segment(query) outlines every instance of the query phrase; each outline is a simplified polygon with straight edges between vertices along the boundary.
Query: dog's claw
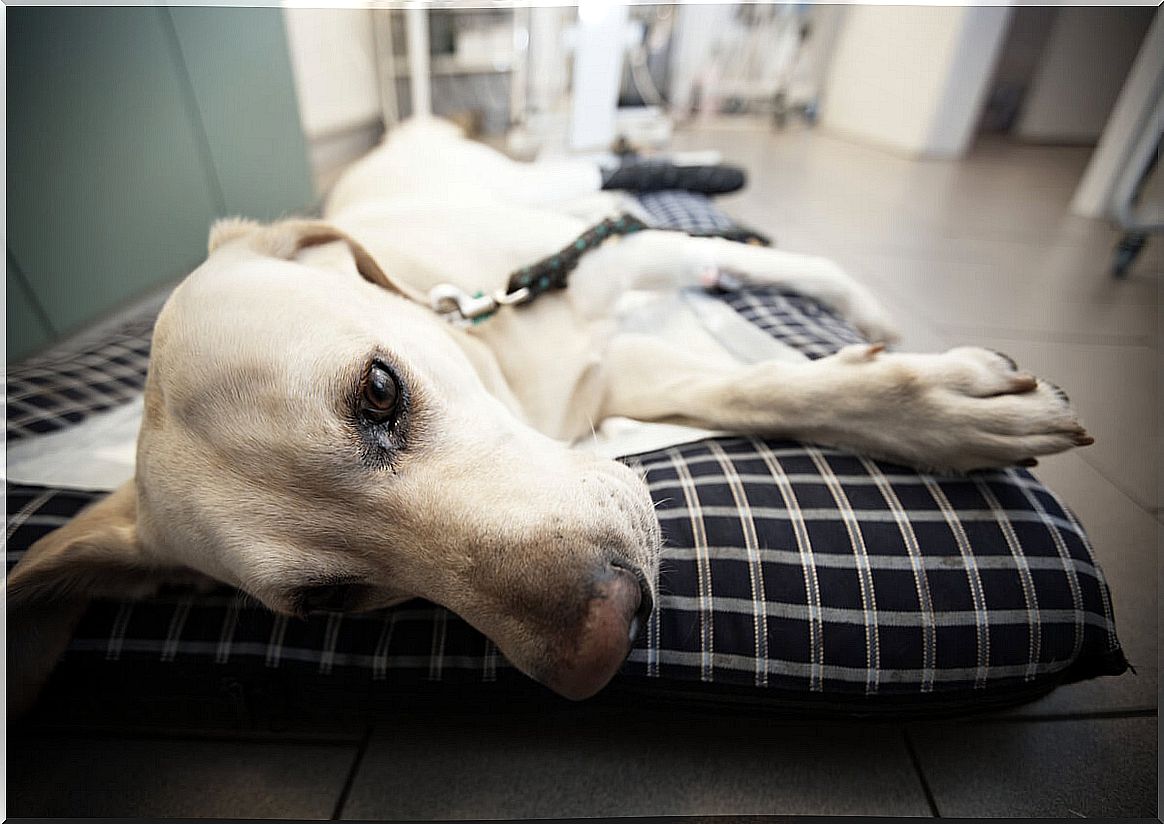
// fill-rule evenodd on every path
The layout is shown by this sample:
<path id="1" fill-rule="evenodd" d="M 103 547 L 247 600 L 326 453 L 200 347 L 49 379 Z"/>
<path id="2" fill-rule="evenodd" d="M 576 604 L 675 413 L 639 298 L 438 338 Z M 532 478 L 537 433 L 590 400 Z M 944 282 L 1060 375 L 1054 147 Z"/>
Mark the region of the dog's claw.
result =
<path id="1" fill-rule="evenodd" d="M 1010 356 L 998 350 L 992 349 L 988 349 L 1007 363 L 1012 371 L 1017 371 L 1018 367 L 1017 362 Z"/>
<path id="2" fill-rule="evenodd" d="M 1022 459 L 1017 462 L 1019 466 L 1029 468 L 1034 467 L 1038 465 L 1038 460 L 1032 457 L 1033 458 L 1028 458 Z"/>
<path id="3" fill-rule="evenodd" d="M 1073 439 L 1075 444 L 1078 446 L 1087 446 L 1095 443 L 1095 439 L 1084 431 L 1075 435 Z"/>
<path id="4" fill-rule="evenodd" d="M 1054 384 L 1049 382 L 1046 382 L 1048 386 L 1057 397 L 1065 404 L 1070 405 L 1070 399 L 1066 393 L 1061 388 Z"/>

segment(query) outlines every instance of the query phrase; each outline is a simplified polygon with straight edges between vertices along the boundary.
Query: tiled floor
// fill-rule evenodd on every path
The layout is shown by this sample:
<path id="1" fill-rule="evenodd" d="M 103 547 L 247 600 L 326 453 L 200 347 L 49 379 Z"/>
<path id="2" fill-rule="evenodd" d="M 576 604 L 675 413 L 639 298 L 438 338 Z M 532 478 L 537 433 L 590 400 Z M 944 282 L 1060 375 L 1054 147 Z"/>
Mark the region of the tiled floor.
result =
<path id="1" fill-rule="evenodd" d="M 592 710 L 584 706 L 564 708 L 559 715 L 505 710 L 499 718 L 452 716 L 410 718 L 373 737 L 343 813 L 350 818 L 463 818 L 484 817 L 519 818 L 739 814 L 852 814 L 928 815 L 926 799 L 914 772 L 901 730 L 898 726 L 766 722 L 762 720 Z"/>
<path id="2" fill-rule="evenodd" d="M 484 714 L 451 707 L 382 719 L 361 738 L 243 741 L 68 736 L 9 741 L 9 814 L 428 818 L 590 815 L 834 814 L 980 816 L 1155 816 L 1157 811 L 1157 550 L 1163 516 L 1158 495 L 1161 241 L 1153 239 L 1130 279 L 1117 283 L 1106 273 L 1116 233 L 1105 223 L 1072 217 L 1066 207 L 1089 150 L 982 143 L 963 163 L 912 161 L 802 130 L 781 134 L 724 124 L 678 134 L 680 148 L 716 147 L 752 173 L 749 188 L 723 204 L 738 217 L 776 235 L 780 246 L 832 256 L 875 288 L 897 314 L 909 349 L 933 350 L 968 342 L 999 348 L 1068 390 L 1098 442 L 1088 449 L 1043 461 L 1037 472 L 1082 517 L 1112 585 L 1121 639 L 1137 673 L 1061 688 L 1038 702 L 983 718 L 918 724 L 822 723 L 729 716 L 620 711 L 593 705 L 500 708 Z"/>
<path id="3" fill-rule="evenodd" d="M 39 737 L 9 742 L 9 759 L 7 813 L 15 817 L 191 817 L 330 818 L 357 751 L 355 744 L 337 746 L 210 740 L 120 739 L 72 737 Z"/>

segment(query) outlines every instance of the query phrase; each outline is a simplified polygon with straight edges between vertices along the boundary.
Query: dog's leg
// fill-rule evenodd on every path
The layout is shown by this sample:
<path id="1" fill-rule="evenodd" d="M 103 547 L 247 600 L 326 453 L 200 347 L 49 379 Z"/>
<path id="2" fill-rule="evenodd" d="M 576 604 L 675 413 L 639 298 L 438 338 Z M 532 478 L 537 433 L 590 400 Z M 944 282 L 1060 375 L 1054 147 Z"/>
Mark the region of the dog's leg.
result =
<path id="1" fill-rule="evenodd" d="M 609 243 L 584 256 L 571 278 L 569 296 L 589 316 L 598 316 L 609 312 L 623 291 L 634 289 L 671 289 L 707 284 L 708 274 L 720 270 L 729 271 L 749 284 L 783 286 L 819 301 L 835 310 L 855 325 L 869 340 L 891 342 L 900 338 L 888 314 L 871 292 L 834 263 L 824 258 L 793 253 L 716 238 L 695 238 L 678 232 L 641 231 L 614 243 Z"/>
<path id="2" fill-rule="evenodd" d="M 606 379 L 602 414 L 816 442 L 926 469 L 962 471 L 1027 463 L 1037 455 L 1051 454 L 1091 442 L 1060 390 L 1016 369 L 1010 359 L 985 349 L 962 347 L 940 354 L 892 354 L 873 344 L 852 345 L 829 357 L 801 363 L 771 361 L 724 370 L 721 364 L 702 361 L 645 335 L 620 335 L 613 340 L 604 361 Z"/>

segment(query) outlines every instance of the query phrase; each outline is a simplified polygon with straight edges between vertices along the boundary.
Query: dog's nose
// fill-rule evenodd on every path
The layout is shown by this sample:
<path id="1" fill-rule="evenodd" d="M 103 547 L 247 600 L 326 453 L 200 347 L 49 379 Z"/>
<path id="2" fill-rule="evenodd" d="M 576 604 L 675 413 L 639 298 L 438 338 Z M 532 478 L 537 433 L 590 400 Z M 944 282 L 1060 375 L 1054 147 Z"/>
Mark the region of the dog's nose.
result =
<path id="1" fill-rule="evenodd" d="M 547 685 L 564 697 L 574 700 L 582 700 L 595 694 L 609 682 L 626 658 L 651 606 L 649 591 L 640 582 L 640 577 L 625 567 L 611 565 L 601 572 L 594 581 L 586 613 L 574 649 L 547 681 Z"/>

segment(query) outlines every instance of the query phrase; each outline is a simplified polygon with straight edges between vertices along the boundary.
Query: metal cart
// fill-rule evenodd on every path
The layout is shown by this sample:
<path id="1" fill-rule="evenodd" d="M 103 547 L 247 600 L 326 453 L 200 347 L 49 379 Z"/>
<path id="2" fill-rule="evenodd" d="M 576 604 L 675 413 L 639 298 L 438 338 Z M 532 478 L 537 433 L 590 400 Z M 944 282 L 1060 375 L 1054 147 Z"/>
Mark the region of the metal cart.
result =
<path id="1" fill-rule="evenodd" d="M 1156 203 L 1153 215 L 1145 215 L 1140 199 L 1144 186 L 1156 167 L 1164 134 L 1164 96 L 1158 100 L 1148 125 L 1134 149 L 1114 192 L 1114 218 L 1124 233 L 1115 249 L 1112 267 L 1112 274 L 1118 278 L 1126 277 L 1147 242 L 1148 234 L 1164 232 L 1164 222 L 1161 218 L 1164 208 Z"/>

